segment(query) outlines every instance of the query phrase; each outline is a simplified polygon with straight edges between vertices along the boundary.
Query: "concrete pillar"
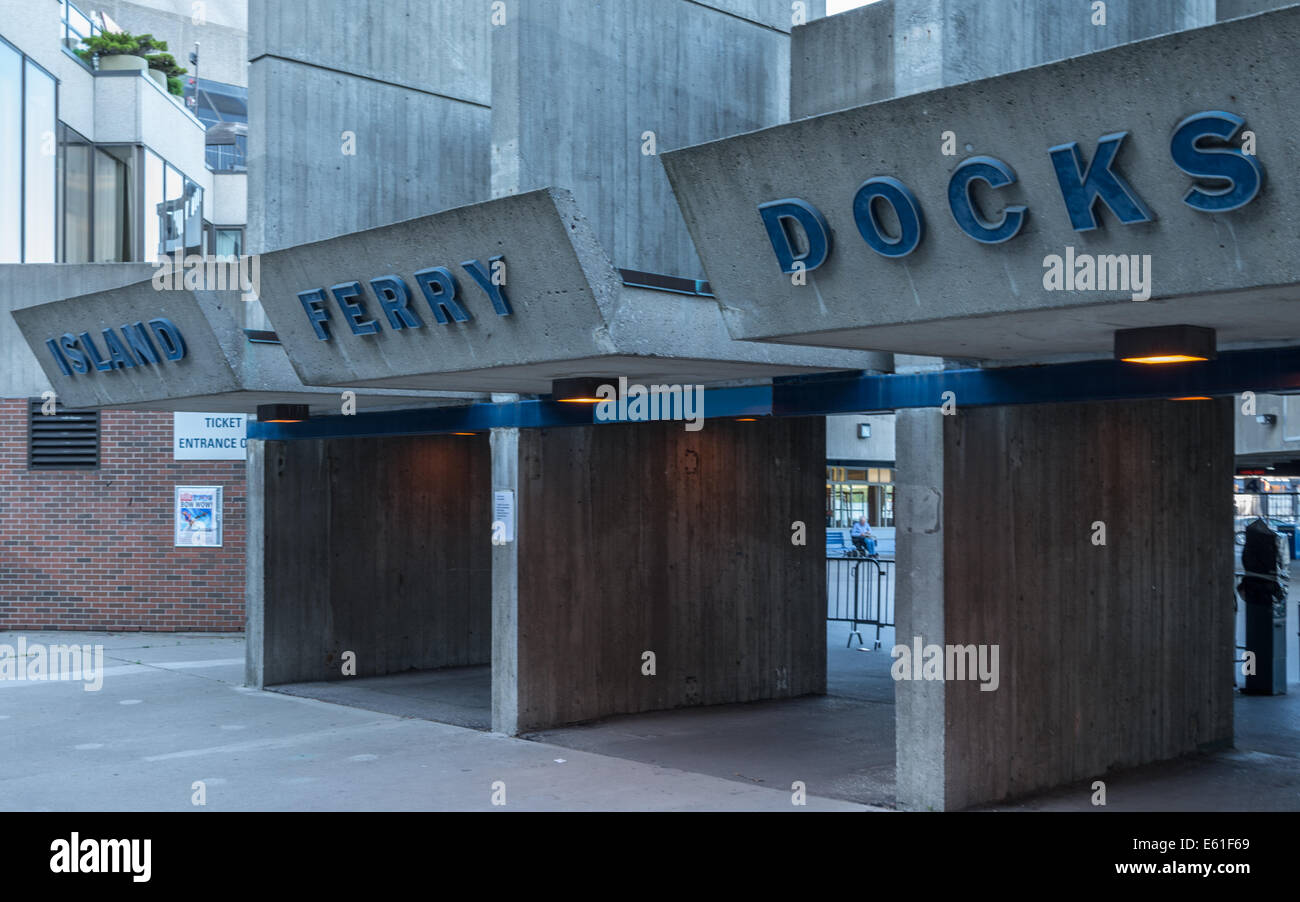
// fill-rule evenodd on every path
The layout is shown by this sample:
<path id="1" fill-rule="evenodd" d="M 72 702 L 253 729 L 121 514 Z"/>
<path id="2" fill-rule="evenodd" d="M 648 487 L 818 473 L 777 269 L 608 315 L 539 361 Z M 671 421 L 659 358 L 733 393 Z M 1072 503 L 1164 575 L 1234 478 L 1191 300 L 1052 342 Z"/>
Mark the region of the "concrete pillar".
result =
<path id="1" fill-rule="evenodd" d="M 655 422 L 552 429 L 498 430 L 493 434 L 494 488 L 517 490 L 515 544 L 493 549 L 494 730 L 513 733 L 627 713 L 825 692 L 824 418 L 746 421 L 708 420 L 700 431 L 685 431 L 682 422 Z M 802 521 L 805 544 L 792 544 L 792 523 Z"/>
<path id="2" fill-rule="evenodd" d="M 519 650 L 518 579 L 520 537 L 517 532 L 513 541 L 493 545 L 491 553 L 492 569 L 492 728 L 496 732 L 514 735 L 520 731 L 518 698 Z M 513 492 L 516 502 L 516 529 L 518 512 L 518 462 L 520 431 L 516 428 L 498 428 L 491 430 L 491 480 L 493 493 L 500 491 Z"/>
<path id="3" fill-rule="evenodd" d="M 926 643 L 944 644 L 944 538 L 943 525 L 944 459 L 943 431 L 946 419 L 938 409 L 909 409 L 896 412 L 895 522 L 896 528 L 895 636 L 897 644 L 910 644 L 912 636 L 923 636 Z M 934 681 L 896 682 L 896 797 L 900 808 L 943 810 L 945 781 L 944 682 Z"/>
<path id="4" fill-rule="evenodd" d="M 247 684 L 258 687 L 290 682 L 343 679 L 343 654 L 354 653 L 356 677 L 486 663 L 490 660 L 489 462 L 487 437 L 451 435 L 250 443 L 247 584 Z"/>
<path id="5" fill-rule="evenodd" d="M 245 591 L 246 625 L 245 635 L 246 660 L 245 685 L 260 688 L 265 686 L 265 622 L 266 588 L 264 557 L 266 540 L 265 483 L 264 473 L 266 449 L 266 441 L 249 439 L 246 450 L 246 557 L 245 561 L 246 581 Z"/>
<path id="6" fill-rule="evenodd" d="M 1184 402 L 1154 401 L 965 408 L 948 417 L 933 409 L 898 413 L 897 643 L 998 647 L 997 689 L 981 692 L 979 680 L 897 681 L 898 802 L 901 808 L 959 809 L 1079 780 L 1105 778 L 1106 772 L 1232 743 L 1233 549 L 1231 540 L 1232 408 L 1230 400 Z"/>

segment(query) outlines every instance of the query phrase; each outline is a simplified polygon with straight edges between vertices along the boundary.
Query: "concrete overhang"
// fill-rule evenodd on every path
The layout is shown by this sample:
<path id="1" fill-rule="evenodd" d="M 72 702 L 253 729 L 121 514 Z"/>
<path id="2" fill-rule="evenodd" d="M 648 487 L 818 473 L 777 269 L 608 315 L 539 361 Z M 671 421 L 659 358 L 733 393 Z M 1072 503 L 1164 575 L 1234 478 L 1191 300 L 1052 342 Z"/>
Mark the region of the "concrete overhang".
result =
<path id="1" fill-rule="evenodd" d="M 152 280 L 15 310 L 11 314 L 62 403 L 73 408 L 116 408 L 221 412 L 253 412 L 259 403 L 307 404 L 315 414 L 341 412 L 340 389 L 304 386 L 294 373 L 281 346 L 250 343 L 236 321 L 235 310 L 243 302 L 239 290 L 157 290 Z M 356 394 L 357 409 L 376 410 L 393 407 L 457 405 L 488 399 L 483 394 L 369 391 Z M 134 365 L 114 364 L 113 352 Z"/>
<path id="2" fill-rule="evenodd" d="M 269 253 L 262 257 L 260 301 L 300 379 L 306 384 L 549 394 L 552 380 L 581 376 L 618 377 L 644 382 L 714 383 L 834 370 L 879 368 L 888 364 L 877 355 L 826 349 L 751 345 L 730 340 L 715 300 L 625 286 L 567 190 L 542 189 Z"/>
<path id="3" fill-rule="evenodd" d="M 1300 78 L 1300 5 L 1135 43 L 1015 73 L 849 109 L 664 154 L 663 162 L 731 335 L 738 339 L 993 360 L 1110 356 L 1115 329 L 1182 322 L 1218 329 L 1220 348 L 1280 345 L 1300 339 L 1300 172 L 1295 164 L 1300 112 L 1293 95 Z M 1264 181 L 1257 197 L 1235 211 L 1207 214 L 1184 204 L 1184 196 L 1197 184 L 1209 192 L 1223 184 L 1186 175 L 1171 159 L 1171 137 L 1185 118 L 1207 111 L 1226 111 L 1246 120 L 1233 143 L 1253 131 Z M 1100 229 L 1074 231 L 1048 149 L 1077 141 L 1086 164 L 1096 156 L 1101 136 L 1127 131 L 1113 166 L 1157 217 L 1152 221 L 1125 226 L 1101 201 L 1096 206 Z M 896 260 L 879 255 L 859 236 L 853 200 L 864 179 L 894 177 L 911 190 L 924 216 L 924 238 L 911 254 Z M 823 214 L 831 236 L 830 256 L 799 285 L 780 269 L 758 205 L 786 198 L 801 198 Z M 1001 244 L 979 244 L 959 228 L 948 200 L 949 182 L 958 166 L 973 156 L 992 156 L 1013 168 L 1017 181 L 997 190 L 975 181 L 974 202 L 992 222 L 1010 205 L 1028 205 L 1027 217 L 1018 235 Z M 1075 253 L 1150 259 L 1151 299 L 1135 302 L 1131 290 L 1047 290 L 1043 284 L 1048 260 Z M 881 218 L 887 235 L 898 235 L 896 221 L 888 211 Z M 956 155 L 942 153 L 947 131 L 955 137 Z"/>

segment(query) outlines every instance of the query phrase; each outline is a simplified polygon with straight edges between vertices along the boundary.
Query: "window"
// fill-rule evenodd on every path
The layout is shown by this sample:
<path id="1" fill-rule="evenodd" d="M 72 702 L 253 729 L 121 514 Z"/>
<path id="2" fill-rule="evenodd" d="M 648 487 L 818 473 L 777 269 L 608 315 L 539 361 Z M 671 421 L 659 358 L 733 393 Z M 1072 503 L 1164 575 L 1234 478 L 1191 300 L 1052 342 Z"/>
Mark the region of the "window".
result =
<path id="1" fill-rule="evenodd" d="M 853 467 L 831 465 L 827 467 L 827 527 L 849 527 L 861 516 L 865 515 L 870 526 L 889 527 L 894 526 L 894 487 L 892 483 L 892 469 L 883 467 Z"/>
<path id="2" fill-rule="evenodd" d="M 7 43 L 0 41 L 0 262 L 54 262 L 56 258 L 56 193 L 57 129 L 56 82 L 52 75 Z"/>
<path id="3" fill-rule="evenodd" d="M 225 259 L 232 259 L 242 255 L 243 228 L 228 228 L 214 227 L 212 231 L 212 245 L 209 252 L 214 256 Z"/>
<path id="4" fill-rule="evenodd" d="M 25 116 L 24 121 L 24 262 L 55 262 L 56 156 L 56 85 L 54 77 L 28 59 L 24 63 Z"/>
<path id="5" fill-rule="evenodd" d="M 202 188 L 152 151 L 145 149 L 145 228 L 144 249 L 146 262 L 154 262 L 160 255 L 202 253 Z"/>
<path id="6" fill-rule="evenodd" d="M 141 254 L 136 253 L 134 229 L 139 218 L 136 213 L 137 199 L 136 159 L 138 150 L 132 146 L 95 146 L 94 151 L 94 186 L 93 207 L 94 237 L 93 252 L 94 262 L 124 262 L 140 259 Z"/>
<path id="7" fill-rule="evenodd" d="M 99 468 L 100 428 L 99 412 L 95 410 L 70 410 L 57 403 L 55 414 L 46 415 L 41 412 L 44 401 L 32 398 L 29 403 L 29 469 L 50 470 L 82 470 Z"/>
<path id="8" fill-rule="evenodd" d="M 61 214 L 59 261 L 69 263 L 102 262 L 127 262 L 134 259 L 133 228 L 138 219 L 133 212 L 135 205 L 133 163 L 139 148 L 131 146 L 95 145 L 66 125 L 60 125 L 58 171 Z"/>
<path id="9" fill-rule="evenodd" d="M 203 189 L 195 182 L 185 177 L 184 183 L 182 215 L 184 248 L 187 254 L 201 254 L 203 250 Z"/>
<path id="10" fill-rule="evenodd" d="M 160 217 L 160 228 L 162 235 L 162 252 L 169 255 L 183 250 L 184 220 L 185 199 L 184 194 L 185 180 L 178 170 L 170 165 L 165 165 L 164 200 Z"/>
<path id="11" fill-rule="evenodd" d="M 22 55 L 9 45 L 0 41 L 0 262 L 8 263 L 21 262 L 22 136 Z"/>
<path id="12" fill-rule="evenodd" d="M 204 79 L 187 78 L 185 89 L 186 102 L 207 129 L 206 144 L 206 162 L 209 168 L 217 172 L 246 171 L 247 133 L 248 114 L 247 109 L 247 88 Z"/>
<path id="13" fill-rule="evenodd" d="M 94 148 L 85 138 L 66 126 L 61 126 L 60 183 L 62 187 L 63 228 L 61 262 L 84 263 L 91 261 L 92 221 L 92 171 Z"/>
<path id="14" fill-rule="evenodd" d="M 160 252 L 162 235 L 161 222 L 165 214 L 164 203 L 164 164 L 160 156 L 147 149 L 144 153 L 144 240 L 143 253 L 145 262 L 155 262 Z"/>

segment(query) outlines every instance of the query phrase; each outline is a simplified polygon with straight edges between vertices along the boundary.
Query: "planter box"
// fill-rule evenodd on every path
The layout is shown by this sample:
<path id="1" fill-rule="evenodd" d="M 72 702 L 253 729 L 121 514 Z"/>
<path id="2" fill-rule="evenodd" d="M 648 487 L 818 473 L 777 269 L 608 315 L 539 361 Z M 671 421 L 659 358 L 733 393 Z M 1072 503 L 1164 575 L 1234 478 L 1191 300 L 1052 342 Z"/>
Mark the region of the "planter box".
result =
<path id="1" fill-rule="evenodd" d="M 147 62 L 143 57 L 125 54 L 101 55 L 98 60 L 98 68 L 103 71 L 112 71 L 133 70 L 142 72 L 147 70 Z"/>

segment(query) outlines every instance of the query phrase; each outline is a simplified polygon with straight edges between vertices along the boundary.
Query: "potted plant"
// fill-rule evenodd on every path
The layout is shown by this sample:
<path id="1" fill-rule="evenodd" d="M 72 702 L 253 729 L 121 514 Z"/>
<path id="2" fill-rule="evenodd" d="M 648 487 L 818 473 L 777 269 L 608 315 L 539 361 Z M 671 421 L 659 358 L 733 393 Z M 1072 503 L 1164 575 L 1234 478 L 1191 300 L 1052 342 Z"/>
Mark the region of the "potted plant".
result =
<path id="1" fill-rule="evenodd" d="M 172 94 L 180 97 L 183 93 L 183 84 L 180 77 L 186 73 L 187 69 L 179 66 L 172 55 L 166 52 L 157 52 L 146 56 L 150 75 Z M 166 49 L 166 42 L 159 42 L 161 51 Z"/>
<path id="2" fill-rule="evenodd" d="M 99 69 L 107 71 L 118 70 L 132 70 L 144 72 L 147 68 L 147 62 L 144 54 L 140 53 L 136 37 L 126 33 L 112 33 L 104 32 L 84 39 L 85 48 L 76 50 L 78 56 L 89 64 L 97 57 Z"/>
<path id="3" fill-rule="evenodd" d="M 183 85 L 180 77 L 188 70 L 177 65 L 173 56 L 167 52 L 167 42 L 155 39 L 151 34 L 133 35 L 127 32 L 109 33 L 105 32 L 86 39 L 84 49 L 77 51 L 78 55 L 88 62 L 97 57 L 100 70 L 133 70 L 145 72 L 172 95 L 183 96 Z"/>

